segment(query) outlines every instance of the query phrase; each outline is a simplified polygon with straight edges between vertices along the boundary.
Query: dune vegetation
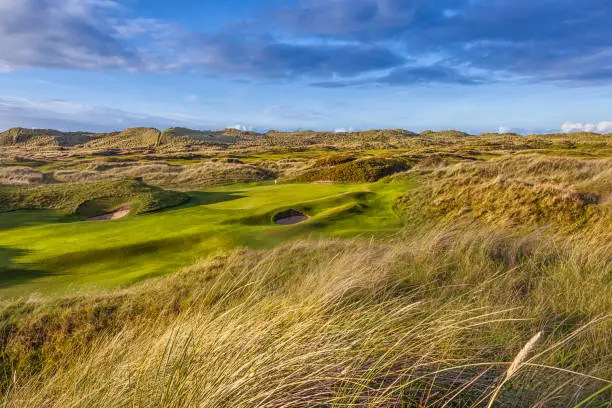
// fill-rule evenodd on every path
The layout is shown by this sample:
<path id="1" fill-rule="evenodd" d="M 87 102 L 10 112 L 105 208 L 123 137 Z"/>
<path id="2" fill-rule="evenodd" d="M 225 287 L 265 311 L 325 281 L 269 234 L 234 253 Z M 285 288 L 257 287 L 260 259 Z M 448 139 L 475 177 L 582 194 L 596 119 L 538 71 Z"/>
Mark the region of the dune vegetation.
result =
<path id="1" fill-rule="evenodd" d="M 0 149 L 0 390 L 7 407 L 528 407 L 608 407 L 612 402 L 612 136 L 595 134 L 513 135 L 471 135 L 454 131 L 415 133 L 398 129 L 347 133 L 206 131 L 141 128 L 88 136 L 70 145 L 58 131 L 8 131 Z M 87 223 L 86 219 L 126 208 L 132 210 L 125 218 Z M 278 220 L 296 215 L 296 223 L 285 225 Z"/>

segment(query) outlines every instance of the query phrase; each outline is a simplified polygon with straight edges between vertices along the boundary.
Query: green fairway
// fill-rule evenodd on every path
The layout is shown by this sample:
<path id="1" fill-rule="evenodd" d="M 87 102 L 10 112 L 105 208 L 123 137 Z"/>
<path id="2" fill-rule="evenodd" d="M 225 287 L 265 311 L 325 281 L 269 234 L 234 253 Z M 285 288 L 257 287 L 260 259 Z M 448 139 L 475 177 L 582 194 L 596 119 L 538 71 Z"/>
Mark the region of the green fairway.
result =
<path id="1" fill-rule="evenodd" d="M 354 185 L 322 184 L 237 185 L 190 193 L 192 199 L 185 205 L 150 214 L 131 216 L 118 220 L 102 222 L 84 222 L 73 216 L 65 216 L 46 210 L 9 212 L 0 215 L 0 298 L 27 296 L 32 294 L 55 295 L 77 291 L 119 287 L 150 277 L 172 272 L 214 252 L 240 246 L 259 248 L 269 247 L 295 237 L 354 236 L 362 234 L 366 236 L 392 234 L 398 230 L 400 222 L 392 210 L 394 200 L 409 187 L 409 182 L 395 182 Z M 312 217 L 308 222 L 291 226 L 274 225 L 271 218 L 277 211 L 296 207 Z"/>

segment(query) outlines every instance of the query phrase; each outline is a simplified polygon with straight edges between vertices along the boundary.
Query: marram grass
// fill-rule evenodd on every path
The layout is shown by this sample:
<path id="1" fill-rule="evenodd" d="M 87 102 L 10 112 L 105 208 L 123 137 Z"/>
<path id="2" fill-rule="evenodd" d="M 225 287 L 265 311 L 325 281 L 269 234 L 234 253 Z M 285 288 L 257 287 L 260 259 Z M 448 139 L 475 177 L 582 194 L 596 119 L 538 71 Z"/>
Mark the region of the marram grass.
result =
<path id="1" fill-rule="evenodd" d="M 589 404 L 606 404 L 610 393 L 598 392 L 610 383 L 609 337 L 610 333 L 609 298 L 595 295 L 582 297 L 576 270 L 588 271 L 584 285 L 595 285 L 610 272 L 610 264 L 581 243 L 555 243 L 554 238 L 523 238 L 520 246 L 511 232 L 473 231 L 466 235 L 466 228 L 454 230 L 440 229 L 385 245 L 356 241 L 298 242 L 263 251 L 242 250 L 202 262 L 174 275 L 117 293 L 51 301 L 33 300 L 5 305 L 14 314 L 27 313 L 12 325 L 12 336 L 5 337 L 6 405 L 25 407 L 107 407 L 111 406 L 166 407 L 405 407 L 482 406 L 494 400 L 494 406 L 572 406 L 591 397 Z M 565 297 L 547 296 L 561 283 L 565 289 Z M 538 342 L 528 340 L 541 331 Z"/>

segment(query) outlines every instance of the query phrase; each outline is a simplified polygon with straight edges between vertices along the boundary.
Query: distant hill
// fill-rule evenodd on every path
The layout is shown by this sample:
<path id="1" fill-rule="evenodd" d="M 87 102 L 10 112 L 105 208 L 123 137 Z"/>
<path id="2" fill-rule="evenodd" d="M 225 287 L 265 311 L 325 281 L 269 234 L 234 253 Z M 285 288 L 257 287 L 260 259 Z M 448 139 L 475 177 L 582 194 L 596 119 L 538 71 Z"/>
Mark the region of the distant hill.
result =
<path id="1" fill-rule="evenodd" d="M 226 129 L 218 131 L 204 130 L 197 130 L 181 127 L 172 127 L 163 132 L 164 136 L 170 138 L 183 138 L 192 139 L 200 141 L 212 143 L 229 144 L 237 143 L 238 141 L 242 139 L 245 134 L 249 134 L 248 132 L 244 132 L 234 129 Z"/>
<path id="2" fill-rule="evenodd" d="M 81 145 L 91 149 L 124 149 L 157 147 L 167 145 L 220 144 L 234 144 L 254 135 L 254 133 L 244 132 L 234 129 L 227 129 L 215 131 L 211 130 L 197 130 L 181 127 L 174 127 L 161 131 L 157 129 L 148 127 L 135 127 L 118 132 L 100 133 L 78 132 L 65 132 L 49 129 L 35 129 L 13 128 L 0 133 L 0 146 L 64 147 L 69 147 Z"/>
<path id="3" fill-rule="evenodd" d="M 102 137 L 92 141 L 87 144 L 87 148 L 124 148 L 122 149 L 130 148 L 153 147 L 161 145 L 163 142 L 162 132 L 154 128 L 139 127 L 135 128 L 130 128 L 120 132 L 110 133 Z"/>
<path id="4" fill-rule="evenodd" d="M 0 146 L 30 145 L 31 146 L 59 146 L 66 147 L 84 144 L 102 137 L 105 134 L 85 132 L 65 132 L 49 129 L 27 129 L 18 127 L 10 129 L 0 133 Z"/>
<path id="5" fill-rule="evenodd" d="M 401 129 L 388 129 L 342 132 L 331 132 L 307 130 L 290 132 L 271 130 L 265 133 L 258 133 L 230 128 L 219 130 L 199 130 L 182 127 L 173 127 L 163 131 L 148 127 L 136 127 L 121 131 L 105 133 L 79 132 L 65 132 L 49 129 L 34 129 L 14 128 L 0 133 L 0 146 L 63 147 L 83 146 L 91 150 L 112 149 L 128 149 L 151 148 L 169 146 L 179 148 L 190 146 L 215 145 L 233 145 L 237 147 L 277 147 L 282 149 L 305 148 L 309 146 L 376 149 L 383 148 L 402 148 L 411 146 L 415 143 L 424 143 L 448 141 L 467 143 L 474 137 L 498 139 L 495 143 L 500 143 L 509 138 L 522 143 L 534 138 L 539 139 L 568 139 L 575 140 L 611 136 L 591 133 L 571 133 L 523 136 L 513 133 L 488 133 L 476 135 L 454 130 L 413 132 Z"/>
<path id="6" fill-rule="evenodd" d="M 373 148 L 384 146 L 401 146 L 409 138 L 419 136 L 415 133 L 401 129 L 385 129 L 383 130 L 371 130 L 351 132 L 330 132 L 308 131 L 284 132 L 272 130 L 263 135 L 257 134 L 244 135 L 243 137 L 246 143 L 257 145 L 292 147 L 304 147 L 314 145 L 319 145 L 342 146 L 348 147 L 353 146 L 357 147 L 369 146 Z"/>

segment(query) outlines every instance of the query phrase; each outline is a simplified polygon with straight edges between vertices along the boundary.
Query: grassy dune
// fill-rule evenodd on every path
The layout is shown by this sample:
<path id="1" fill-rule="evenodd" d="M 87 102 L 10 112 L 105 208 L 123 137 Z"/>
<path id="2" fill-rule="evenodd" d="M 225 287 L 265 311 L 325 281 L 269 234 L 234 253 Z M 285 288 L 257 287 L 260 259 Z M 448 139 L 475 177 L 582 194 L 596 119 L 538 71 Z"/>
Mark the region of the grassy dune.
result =
<path id="1" fill-rule="evenodd" d="M 235 131 L 201 132 L 178 128 L 163 132 L 143 128 L 101 137 L 87 146 L 20 152 L 4 159 L 0 172 L 0 387 L 6 406 L 25 407 L 441 407 L 607 407 L 612 405 L 612 172 L 610 135 L 469 135 L 459 132 L 372 131 L 346 134 L 311 132 L 255 134 Z M 108 222 L 82 222 L 85 218 L 129 204 L 135 209 L 128 217 Z M 297 225 L 275 225 L 275 216 L 293 209 L 310 217 Z"/>
<path id="2" fill-rule="evenodd" d="M 5 382 L 12 383 L 10 372 L 21 373 L 16 387 L 9 388 L 7 402 L 20 406 L 261 406 L 444 406 L 469 406 L 486 403 L 520 349 L 538 331 L 543 337 L 500 393 L 498 406 L 527 406 L 541 400 L 547 406 L 569 406 L 580 403 L 607 386 L 610 373 L 609 339 L 612 327 L 605 318 L 611 300 L 597 289 L 606 278 L 605 247 L 593 252 L 592 242 L 554 244 L 554 238 L 516 236 L 511 231 L 477 230 L 465 226 L 455 229 L 441 228 L 384 245 L 346 240 L 291 243 L 272 250 L 241 250 L 194 264 L 178 274 L 122 291 L 102 295 L 73 297 L 51 302 L 32 300 L 5 304 L 5 332 L 13 333 L 5 340 Z M 590 400 L 596 406 L 606 406 L 604 393 Z"/>

